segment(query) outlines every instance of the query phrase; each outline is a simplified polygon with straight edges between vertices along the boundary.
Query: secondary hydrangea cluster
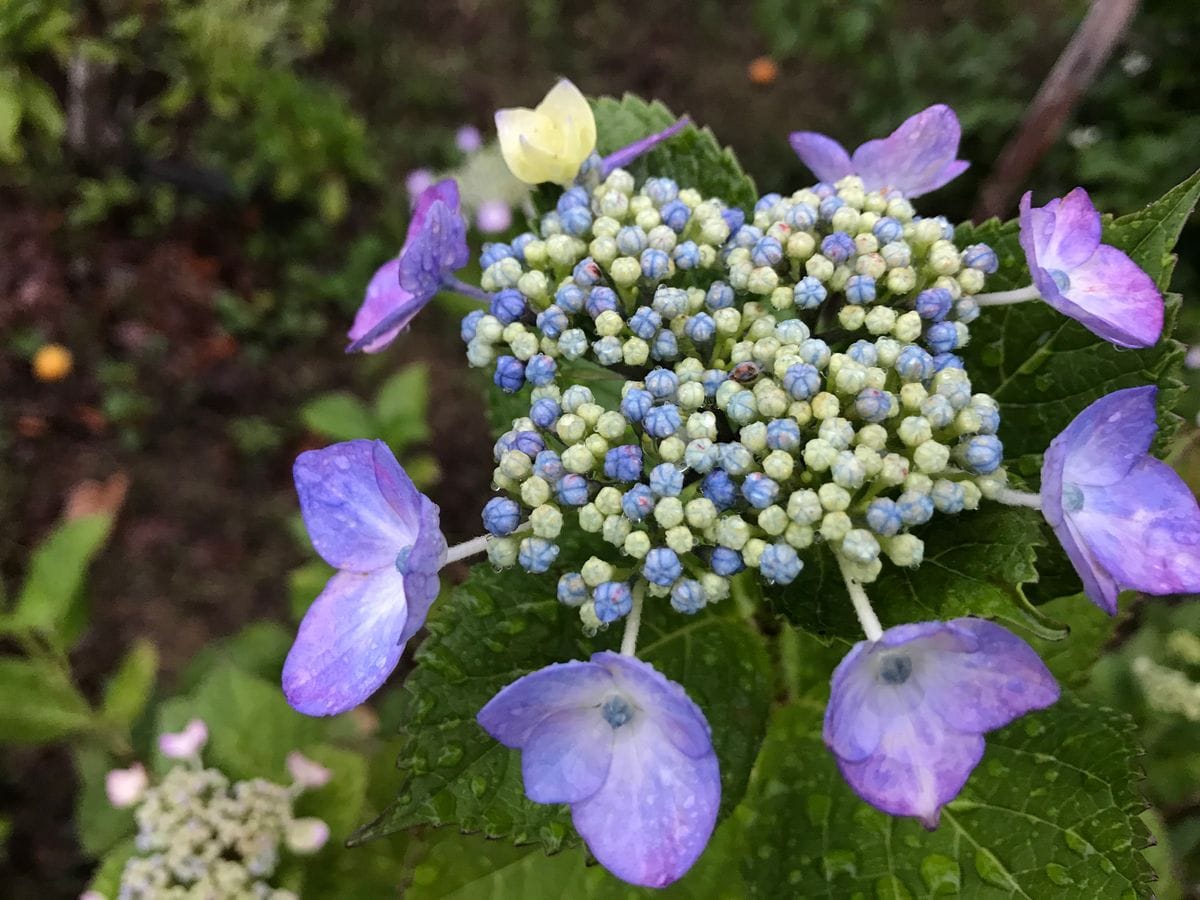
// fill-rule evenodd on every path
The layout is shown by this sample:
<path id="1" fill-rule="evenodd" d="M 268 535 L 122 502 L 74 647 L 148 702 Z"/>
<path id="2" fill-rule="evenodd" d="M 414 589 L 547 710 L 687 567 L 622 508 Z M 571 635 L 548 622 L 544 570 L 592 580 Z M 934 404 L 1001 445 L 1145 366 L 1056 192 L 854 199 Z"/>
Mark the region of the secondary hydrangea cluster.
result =
<path id="1" fill-rule="evenodd" d="M 118 808 L 133 808 L 137 829 L 134 852 L 123 868 L 116 900 L 162 900 L 168 898 L 254 897 L 263 900 L 295 900 L 295 893 L 270 885 L 284 849 L 302 855 L 318 852 L 330 836 L 327 824 L 316 818 L 296 818 L 292 807 L 302 791 L 326 784 L 331 772 L 295 751 L 287 760 L 293 782 L 289 787 L 261 778 L 233 782 L 218 769 L 203 767 L 199 756 L 208 734 L 202 720 L 193 720 L 182 732 L 160 735 L 160 752 L 177 763 L 154 785 L 141 765 L 110 772 L 106 784 L 109 801 Z M 91 890 L 83 896 L 91 900 L 102 900 L 103 895 Z"/>
<path id="2" fill-rule="evenodd" d="M 592 107 L 564 80 L 534 109 L 502 110 L 495 119 L 504 160 L 518 180 L 563 188 L 523 234 L 482 247 L 480 288 L 462 285 L 453 273 L 466 263 L 454 194 L 443 184 L 414 218 L 396 277 L 377 275 L 352 333 L 360 349 L 382 350 L 442 285 L 481 301 L 461 324 L 467 359 L 522 406 L 493 449 L 495 495 L 482 510 L 484 536 L 447 548 L 432 501 L 419 494 L 383 444 L 357 440 L 301 455 L 295 473 L 305 520 L 318 552 L 338 570 L 304 619 L 283 676 L 289 702 L 305 713 L 326 715 L 349 709 L 383 684 L 435 601 L 442 566 L 485 551 L 493 565 L 555 576 L 557 599 L 578 611 L 587 634 L 621 623 L 621 651 L 556 662 L 505 687 L 478 713 L 480 726 L 520 755 L 526 794 L 536 802 L 569 804 L 576 829 L 601 864 L 630 883 L 660 887 L 680 878 L 700 855 L 715 826 L 722 785 L 709 722 L 682 688 L 636 656 L 642 616 L 694 615 L 730 594 L 734 577 L 759 579 L 765 591 L 802 590 L 805 568 L 819 552 L 833 558 L 864 634 L 834 672 L 823 737 L 845 779 L 866 802 L 933 827 L 982 757 L 985 734 L 1058 699 L 1058 684 L 1030 646 L 1000 626 L 977 618 L 881 624 L 865 591 L 887 565 L 915 568 L 924 559 L 919 527 L 992 501 L 1040 509 L 1068 553 L 1092 602 L 1113 613 L 1123 588 L 1155 594 L 1200 591 L 1200 507 L 1178 476 L 1148 453 L 1155 428 L 1154 388 L 1119 390 L 1085 408 L 1047 449 L 1039 495 L 1009 487 L 996 400 L 973 389 L 961 355 L 982 308 L 1041 299 L 1118 346 L 1146 346 L 1162 331 L 1162 298 L 1157 286 L 1123 253 L 1103 243 L 1100 217 L 1081 190 L 1038 209 L 1023 201 L 1020 233 L 1033 285 L 984 294 L 1000 260 L 985 244 L 960 246 L 947 219 L 918 213 L 911 201 L 960 175 L 958 120 L 947 106 L 931 107 L 851 153 L 826 136 L 797 131 L 791 143 L 820 181 L 790 194 L 769 193 L 745 210 L 654 172 L 639 183 L 627 166 L 689 126 L 684 119 L 601 158 Z M 587 535 L 591 557 L 572 567 L 560 544 L 569 531 Z"/>

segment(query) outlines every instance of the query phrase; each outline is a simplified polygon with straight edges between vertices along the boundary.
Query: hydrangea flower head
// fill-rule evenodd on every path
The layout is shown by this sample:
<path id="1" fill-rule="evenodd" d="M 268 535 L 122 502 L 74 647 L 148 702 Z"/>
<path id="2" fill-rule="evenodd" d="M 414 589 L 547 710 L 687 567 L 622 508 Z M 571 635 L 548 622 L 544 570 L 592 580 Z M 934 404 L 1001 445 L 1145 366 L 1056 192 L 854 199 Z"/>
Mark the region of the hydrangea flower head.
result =
<path id="1" fill-rule="evenodd" d="M 364 300 L 348 333 L 351 342 L 347 351 L 377 352 L 389 345 L 435 295 L 447 278 L 467 263 L 469 252 L 457 185 L 452 179 L 445 179 L 424 189 L 416 200 L 404 245 L 399 255 L 382 266 L 369 282 Z"/>
<path id="2" fill-rule="evenodd" d="M 387 678 L 401 657 L 406 641 L 421 628 L 439 588 L 438 574 L 446 555 L 446 543 L 439 526 L 439 508 L 419 492 L 383 441 L 355 440 L 300 454 L 293 469 L 304 520 L 315 549 L 326 562 L 338 569 L 304 617 L 283 669 L 283 688 L 290 705 L 307 715 L 334 715 L 364 702 Z"/>
<path id="3" fill-rule="evenodd" d="M 970 163 L 956 158 L 962 129 L 952 108 L 939 104 L 930 107 L 906 120 L 886 138 L 869 141 L 859 146 L 851 156 L 836 140 L 818 133 L 800 131 L 790 135 L 791 145 L 804 163 L 823 182 L 833 184 L 848 175 L 858 175 L 867 191 L 897 190 L 910 199 L 932 191 L 951 181 L 967 169 Z"/>
<path id="4" fill-rule="evenodd" d="M 1120 347 L 1150 347 L 1161 337 L 1164 313 L 1163 298 L 1151 278 L 1123 252 L 1101 242 L 1101 217 L 1082 186 L 1060 199 L 1053 199 L 1042 207 L 1032 207 L 1030 191 L 1020 201 L 1020 238 L 1034 283 L 1045 301 L 1060 312 L 1075 319 L 1102 338 Z"/>
<path id="5" fill-rule="evenodd" d="M 529 184 L 549 182 L 565 185 L 574 180 L 582 165 L 595 148 L 597 137 L 595 119 L 588 101 L 573 83 L 562 78 L 535 109 L 520 108 L 504 109 L 496 112 L 495 121 L 502 154 L 507 165 L 516 178 Z"/>
<path id="6" fill-rule="evenodd" d="M 713 830 L 720 801 L 720 777 L 707 720 L 681 688 L 641 660 L 606 651 L 594 654 L 589 662 L 575 661 L 552 665 L 532 673 L 503 688 L 477 715 L 481 726 L 503 744 L 522 750 L 522 770 L 527 796 L 538 803 L 570 803 L 574 825 L 600 863 L 615 875 L 633 884 L 660 888 L 680 878 L 700 856 Z"/>
<path id="7" fill-rule="evenodd" d="M 1049 706 L 1059 698 L 1059 687 L 1032 647 L 1002 627 L 978 618 L 962 618 L 949 621 L 908 624 L 890 628 L 876 641 L 859 642 L 836 668 L 822 734 L 848 784 L 867 802 L 889 814 L 918 817 L 927 828 L 937 827 L 941 808 L 958 794 L 984 753 L 984 733 L 999 728 L 1027 712 Z"/>
<path id="8" fill-rule="evenodd" d="M 1146 386 L 1117 391 L 1092 403 L 1051 443 L 1043 462 L 1041 495 L 1043 511 L 1081 578 L 1088 598 L 1108 613 L 1116 614 L 1119 591 L 1128 588 L 1156 595 L 1200 592 L 1200 509 L 1188 486 L 1168 464 L 1149 455 L 1149 447 L 1156 431 L 1155 410 L 1156 387 Z"/>

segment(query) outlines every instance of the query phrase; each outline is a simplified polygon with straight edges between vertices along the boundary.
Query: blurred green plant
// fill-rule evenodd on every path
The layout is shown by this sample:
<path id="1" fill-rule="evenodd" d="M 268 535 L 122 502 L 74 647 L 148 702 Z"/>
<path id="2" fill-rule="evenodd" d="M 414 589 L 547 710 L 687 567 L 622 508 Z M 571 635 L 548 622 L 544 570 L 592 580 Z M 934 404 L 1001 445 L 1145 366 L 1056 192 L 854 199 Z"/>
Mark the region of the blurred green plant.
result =
<path id="1" fill-rule="evenodd" d="M 65 131 L 65 116 L 53 90 L 28 63 L 40 56 L 48 56 L 62 63 L 66 62 L 74 18 L 70 4 L 61 0 L 7 0 L 0 7 L 0 164 L 15 165 L 28 159 L 28 146 L 36 146 L 39 150 L 53 152 Z"/>

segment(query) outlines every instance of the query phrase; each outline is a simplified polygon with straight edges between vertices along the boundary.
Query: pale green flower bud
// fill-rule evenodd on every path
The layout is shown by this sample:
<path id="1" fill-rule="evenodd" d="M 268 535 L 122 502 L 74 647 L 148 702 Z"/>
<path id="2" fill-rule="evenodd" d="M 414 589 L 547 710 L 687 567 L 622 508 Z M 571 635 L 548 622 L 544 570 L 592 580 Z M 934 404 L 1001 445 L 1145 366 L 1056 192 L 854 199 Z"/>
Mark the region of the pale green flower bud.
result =
<path id="1" fill-rule="evenodd" d="M 913 290 L 916 284 L 916 275 L 913 269 L 907 266 L 891 269 L 886 276 L 886 283 L 889 290 L 898 294 L 905 294 Z"/>
<path id="2" fill-rule="evenodd" d="M 835 268 L 834 263 L 824 256 L 818 253 L 812 255 L 806 260 L 805 265 L 806 274 L 815 278 L 823 282 L 827 282 L 832 278 Z"/>
<path id="3" fill-rule="evenodd" d="M 624 544 L 624 550 L 626 554 L 636 559 L 642 559 L 648 553 L 652 546 L 650 538 L 646 532 L 642 531 L 632 531 L 626 538 Z"/>
<path id="4" fill-rule="evenodd" d="M 779 418 L 785 414 L 790 404 L 790 397 L 776 385 L 766 380 L 756 385 L 756 395 L 759 411 L 762 416 L 769 418 Z"/>
<path id="5" fill-rule="evenodd" d="M 888 269 L 901 269 L 909 266 L 912 256 L 910 247 L 903 241 L 893 241 L 883 246 L 879 252 Z"/>
<path id="6" fill-rule="evenodd" d="M 659 225 L 649 230 L 647 237 L 648 246 L 654 249 L 657 249 L 669 254 L 674 248 L 677 242 L 677 236 L 673 230 L 665 225 Z"/>
<path id="7" fill-rule="evenodd" d="M 529 507 L 538 507 L 545 503 L 549 500 L 551 493 L 550 485 L 542 478 L 536 475 L 529 478 L 523 482 L 520 489 L 522 501 Z"/>
<path id="8" fill-rule="evenodd" d="M 880 424 L 870 423 L 862 426 L 857 430 L 854 441 L 856 445 L 876 451 L 880 451 L 885 449 L 888 436 L 887 430 Z"/>
<path id="9" fill-rule="evenodd" d="M 634 176 L 626 170 L 618 168 L 612 171 L 607 177 L 605 181 L 605 186 L 628 196 L 632 195 L 636 186 Z"/>
<path id="10" fill-rule="evenodd" d="M 904 411 L 919 412 L 928 395 L 926 388 L 919 382 L 905 383 L 900 390 L 900 402 Z"/>
<path id="11" fill-rule="evenodd" d="M 840 402 L 834 394 L 827 392 L 820 392 L 811 399 L 810 404 L 814 418 L 822 421 L 839 416 L 840 411 Z"/>
<path id="12" fill-rule="evenodd" d="M 949 276 L 957 272 L 961 266 L 960 253 L 951 241 L 937 240 L 930 249 L 928 264 L 929 268 L 939 276 Z"/>
<path id="13" fill-rule="evenodd" d="M 1006 486 L 1007 480 L 1007 471 L 1002 468 L 987 476 L 977 477 L 974 482 L 980 491 L 983 497 L 991 500 L 995 500 L 999 492 Z"/>
<path id="14" fill-rule="evenodd" d="M 548 287 L 548 280 L 545 273 L 537 270 L 526 272 L 518 279 L 517 287 L 520 292 L 532 300 L 541 301 L 547 297 Z"/>
<path id="15" fill-rule="evenodd" d="M 705 593 L 706 599 L 709 604 L 716 603 L 727 598 L 730 590 L 730 584 L 728 579 L 711 572 L 707 572 L 700 577 L 700 581 Z"/>
<path id="16" fill-rule="evenodd" d="M 863 208 L 869 212 L 873 217 L 872 221 L 865 227 L 872 227 L 882 213 L 886 211 L 888 202 L 887 198 L 880 191 L 873 191 L 867 193 L 864 198 Z"/>
<path id="17" fill-rule="evenodd" d="M 911 221 L 915 214 L 913 207 L 909 201 L 901 197 L 889 199 L 886 209 L 887 216 L 895 218 L 901 222 L 906 222 Z"/>
<path id="18" fill-rule="evenodd" d="M 879 365 L 885 368 L 890 368 L 895 362 L 904 346 L 901 343 L 890 337 L 879 337 L 875 342 Z"/>
<path id="19" fill-rule="evenodd" d="M 777 505 L 772 505 L 760 511 L 757 520 L 758 526 L 770 536 L 778 536 L 783 534 L 789 524 L 789 520 L 783 508 Z"/>
<path id="20" fill-rule="evenodd" d="M 857 274 L 869 276 L 877 281 L 883 278 L 888 268 L 886 261 L 880 253 L 872 252 L 856 258 L 854 267 Z"/>
<path id="21" fill-rule="evenodd" d="M 760 564 L 762 554 L 767 546 L 766 542 L 758 538 L 753 538 L 747 541 L 742 551 L 743 560 L 748 567 L 754 568 L 758 568 Z"/>
<path id="22" fill-rule="evenodd" d="M 490 563 L 497 568 L 509 568 L 516 564 L 518 553 L 518 540 L 506 537 L 489 541 L 487 545 L 487 555 Z"/>
<path id="23" fill-rule="evenodd" d="M 579 613 L 584 634 L 593 635 L 600 630 L 603 624 L 595 613 L 595 605 L 593 600 L 587 599 L 579 608 Z"/>
<path id="24" fill-rule="evenodd" d="M 702 203 L 705 200 L 698 190 L 691 188 L 684 188 L 679 191 L 678 198 L 680 201 L 690 208 L 694 208 Z"/>
<path id="25" fill-rule="evenodd" d="M 633 366 L 640 366 L 645 365 L 649 357 L 650 348 L 646 341 L 636 337 L 631 337 L 622 344 L 623 359 L 626 365 Z"/>
<path id="26" fill-rule="evenodd" d="M 883 459 L 880 452 L 864 446 L 857 446 L 853 452 L 856 458 L 863 468 L 866 479 L 872 479 L 881 471 L 883 463 Z"/>
<path id="27" fill-rule="evenodd" d="M 579 513 L 579 523 L 582 530 L 589 533 L 598 533 L 602 529 L 605 516 L 597 507 L 594 503 L 589 503 L 580 508 Z"/>
<path id="28" fill-rule="evenodd" d="M 683 460 L 686 449 L 686 443 L 676 436 L 671 436 L 660 442 L 658 446 L 659 454 L 663 461 L 668 462 L 677 463 Z"/>
<path id="29" fill-rule="evenodd" d="M 677 404 L 683 409 L 698 409 L 704 405 L 706 401 L 705 391 L 703 385 L 697 382 L 689 382 L 680 385 L 676 397 Z"/>
<path id="30" fill-rule="evenodd" d="M 814 236 L 807 232 L 796 231 L 792 233 L 788 238 L 785 245 L 785 252 L 788 257 L 794 260 L 801 261 L 807 260 L 814 254 L 816 245 Z"/>
<path id="31" fill-rule="evenodd" d="M 960 482 L 964 497 L 964 509 L 969 510 L 975 510 L 978 508 L 982 494 L 980 489 L 975 483 L 968 481 Z"/>
<path id="32" fill-rule="evenodd" d="M 580 573 L 583 580 L 589 587 L 594 588 L 605 582 L 613 580 L 614 576 L 614 569 L 612 565 L 594 556 L 588 559 L 581 568 Z"/>
<path id="33" fill-rule="evenodd" d="M 511 492 L 516 490 L 519 486 L 519 482 L 503 474 L 500 468 L 496 467 L 493 471 L 492 480 L 492 486 L 496 489 Z"/>
<path id="34" fill-rule="evenodd" d="M 853 234 L 857 230 L 860 216 L 859 211 L 848 206 L 844 206 L 836 210 L 831 218 L 831 227 L 837 231 L 842 231 Z"/>
<path id="35" fill-rule="evenodd" d="M 583 444 L 576 443 L 567 448 L 563 453 L 561 457 L 564 467 L 569 471 L 576 474 L 587 474 L 593 470 L 595 463 L 595 458 L 588 448 Z"/>
<path id="36" fill-rule="evenodd" d="M 528 476 L 532 469 L 532 462 L 528 456 L 516 450 L 505 451 L 501 457 L 499 467 L 502 474 L 511 479 L 519 480 Z"/>
<path id="37" fill-rule="evenodd" d="M 717 435 L 717 426 L 715 414 L 708 411 L 692 413 L 687 420 L 685 428 L 689 440 L 704 439 L 715 440 Z"/>
<path id="38" fill-rule="evenodd" d="M 835 383 L 838 391 L 847 394 L 857 395 L 866 385 L 866 368 L 848 358 L 839 368 L 835 377 Z"/>
<path id="39" fill-rule="evenodd" d="M 844 538 L 840 549 L 842 554 L 847 558 L 858 563 L 867 564 L 877 559 L 880 553 L 880 546 L 874 535 L 868 530 L 859 528 L 851 530 Z"/>
<path id="40" fill-rule="evenodd" d="M 769 295 L 778 287 L 779 279 L 778 273 L 772 268 L 765 266 L 753 268 L 747 281 L 746 288 L 749 292 L 760 295 Z"/>
<path id="41" fill-rule="evenodd" d="M 629 212 L 629 197 L 622 192 L 614 190 L 607 190 L 600 194 L 598 205 L 601 214 L 620 220 L 624 218 Z"/>
<path id="42" fill-rule="evenodd" d="M 827 511 L 832 512 L 843 511 L 847 509 L 851 501 L 851 495 L 848 490 L 834 483 L 826 483 L 821 486 L 817 492 L 822 508 Z"/>
<path id="43" fill-rule="evenodd" d="M 615 238 L 617 234 L 622 226 L 621 222 L 614 218 L 607 216 L 599 216 L 593 220 L 592 231 L 594 236 L 599 237 Z"/>
<path id="44" fill-rule="evenodd" d="M 735 550 L 741 550 L 749 539 L 751 534 L 749 525 L 739 516 L 735 514 L 721 517 L 716 523 L 716 539 L 719 544 Z"/>
<path id="45" fill-rule="evenodd" d="M 546 240 L 547 254 L 551 262 L 559 268 L 566 268 L 573 267 L 583 255 L 585 246 L 579 239 L 566 235 L 555 235 Z"/>
<path id="46" fill-rule="evenodd" d="M 904 533 L 895 536 L 887 540 L 884 551 L 893 564 L 902 567 L 917 566 L 923 561 L 923 541 L 912 534 Z"/>
<path id="47" fill-rule="evenodd" d="M 620 252 L 615 240 L 610 237 L 597 237 L 590 242 L 588 249 L 588 253 L 599 265 L 611 268 L 618 258 Z"/>
<path id="48" fill-rule="evenodd" d="M 765 423 L 756 422 L 742 428 L 739 433 L 739 441 L 754 454 L 762 453 L 766 448 L 767 429 Z"/>
<path id="49" fill-rule="evenodd" d="M 621 515 L 613 515 L 605 518 L 602 530 L 602 536 L 605 541 L 617 547 L 623 547 L 625 541 L 632 529 L 632 524 L 629 519 Z"/>
<path id="50" fill-rule="evenodd" d="M 609 442 L 614 442 L 623 437 L 629 424 L 619 412 L 612 410 L 607 410 L 601 414 L 596 423 L 596 433 Z"/>
<path id="51" fill-rule="evenodd" d="M 850 277 L 854 274 L 853 270 L 847 265 L 843 264 L 836 267 L 832 276 L 828 281 L 829 286 L 835 291 L 843 291 Z"/>
<path id="52" fill-rule="evenodd" d="M 928 475 L 918 472 L 910 472 L 904 483 L 905 490 L 923 494 L 929 494 L 932 490 L 932 480 Z"/>
<path id="53" fill-rule="evenodd" d="M 605 410 L 605 408 L 594 402 L 585 402 L 576 407 L 575 411 L 575 415 L 579 416 L 586 424 L 590 428 L 594 427 Z"/>
<path id="54" fill-rule="evenodd" d="M 877 253 L 880 247 L 877 237 L 868 230 L 855 235 L 856 252 L 860 259 L 865 255 Z M 859 222 L 861 228 L 861 216 Z"/>
<path id="55" fill-rule="evenodd" d="M 898 437 L 906 446 L 915 447 L 929 441 L 932 437 L 932 429 L 928 420 L 921 416 L 909 416 L 902 420 L 897 430 Z"/>
<path id="56" fill-rule="evenodd" d="M 795 420 L 802 429 L 814 419 L 811 404 L 807 401 L 795 401 L 789 405 L 787 412 L 788 416 Z"/>
<path id="57" fill-rule="evenodd" d="M 658 500 L 654 510 L 654 516 L 659 525 L 665 529 L 671 528 L 681 524 L 684 520 L 683 503 L 677 497 L 665 497 Z"/>
<path id="58" fill-rule="evenodd" d="M 883 390 L 887 383 L 888 373 L 884 370 L 876 366 L 866 368 L 866 386 L 880 390 Z"/>
<path id="59" fill-rule="evenodd" d="M 784 286 L 775 288 L 772 292 L 769 298 L 769 302 L 772 307 L 777 310 L 784 310 L 794 306 L 794 294 L 791 287 Z"/>
<path id="60" fill-rule="evenodd" d="M 591 434 L 584 440 L 583 444 L 595 459 L 602 459 L 610 448 L 609 444 L 603 437 L 598 434 Z"/>
<path id="61" fill-rule="evenodd" d="M 736 335 L 741 329 L 741 313 L 736 308 L 730 307 L 717 310 L 712 314 L 718 335 L 725 337 Z"/>
<path id="62" fill-rule="evenodd" d="M 502 338 L 504 333 L 505 327 L 499 320 L 490 315 L 485 315 L 478 322 L 476 328 L 476 339 L 492 343 L 498 343 Z"/>
<path id="63" fill-rule="evenodd" d="M 783 450 L 773 450 L 763 459 L 763 470 L 769 477 L 778 482 L 786 481 L 793 473 L 795 460 L 789 453 Z M 746 441 L 743 436 L 743 444 Z"/>
<path id="64" fill-rule="evenodd" d="M 880 560 L 876 559 L 868 563 L 861 563 L 842 556 L 841 563 L 848 575 L 861 584 L 871 584 L 877 579 L 882 569 L 882 564 Z"/>
<path id="65" fill-rule="evenodd" d="M 948 447 L 933 440 L 927 440 L 915 448 L 913 455 L 914 465 L 922 472 L 934 474 L 944 471 L 949 461 L 950 451 Z"/>
<path id="66" fill-rule="evenodd" d="M 960 435 L 977 433 L 982 425 L 981 419 L 979 413 L 973 408 L 968 406 L 958 412 L 953 423 L 954 431 Z"/>
<path id="67" fill-rule="evenodd" d="M 548 261 L 548 250 L 544 241 L 540 240 L 534 240 L 526 244 L 523 253 L 527 265 L 531 268 L 544 268 Z M 508 260 L 500 260 L 501 264 Z M 515 279 L 513 285 L 505 285 L 510 287 L 515 285 Z"/>
<path id="68" fill-rule="evenodd" d="M 794 522 L 788 525 L 784 533 L 784 538 L 787 543 L 795 549 L 802 550 L 808 547 L 813 543 L 815 536 L 813 528 L 807 525 L 801 525 Z"/>
<path id="69" fill-rule="evenodd" d="M 606 310 L 599 315 L 595 320 L 595 327 L 598 335 L 603 336 L 615 336 L 621 333 L 624 328 L 625 324 L 624 320 L 620 314 L 613 310 Z"/>
<path id="70" fill-rule="evenodd" d="M 894 309 L 884 306 L 875 306 L 868 311 L 864 320 L 865 328 L 873 335 L 880 336 L 889 334 L 895 326 L 897 315 Z"/>
<path id="71" fill-rule="evenodd" d="M 853 527 L 850 517 L 843 511 L 834 511 L 826 514 L 822 520 L 820 527 L 820 532 L 824 539 L 832 543 L 840 542 Z"/>
<path id="72" fill-rule="evenodd" d="M 513 356 L 523 361 L 527 361 L 539 351 L 540 347 L 540 341 L 536 335 L 529 333 L 524 333 L 516 336 L 510 343 L 510 348 Z"/>
<path id="73" fill-rule="evenodd" d="M 903 484 L 910 473 L 910 464 L 908 459 L 896 453 L 888 453 L 883 457 L 881 469 L 875 479 L 885 486 L 891 486 Z"/>
<path id="74" fill-rule="evenodd" d="M 613 486 L 604 486 L 597 494 L 594 502 L 598 510 L 604 515 L 618 515 L 622 513 L 622 492 Z"/>
<path id="75" fill-rule="evenodd" d="M 932 287 L 945 289 L 950 293 L 952 300 L 956 300 L 960 299 L 962 292 L 961 286 L 956 278 L 945 276 L 940 276 L 934 280 Z"/>
<path id="76" fill-rule="evenodd" d="M 543 503 L 543 504 L 534 509 L 530 517 L 533 534 L 538 537 L 553 540 L 560 535 L 563 524 L 563 517 L 561 512 L 557 507 Z"/>
<path id="77" fill-rule="evenodd" d="M 919 244 L 926 246 L 930 246 L 940 239 L 942 234 L 942 227 L 941 223 L 933 219 L 923 219 L 913 224 L 912 233 L 913 239 Z"/>
<path id="78" fill-rule="evenodd" d="M 631 257 L 618 257 L 610 264 L 609 273 L 611 278 L 619 287 L 629 287 L 636 283 L 642 274 L 639 261 Z"/>
<path id="79" fill-rule="evenodd" d="M 482 368 L 490 366 L 495 360 L 496 354 L 491 345 L 475 340 L 468 342 L 466 354 L 469 365 L 476 368 Z"/>
<path id="80" fill-rule="evenodd" d="M 984 273 L 976 269 L 970 268 L 964 268 L 958 272 L 956 279 L 964 295 L 973 295 L 980 292 L 984 288 L 985 277 Z"/>
<path id="81" fill-rule="evenodd" d="M 635 224 L 647 233 L 661 224 L 661 215 L 658 210 L 652 207 L 647 209 L 639 211 L 635 217 Z"/>
<path id="82" fill-rule="evenodd" d="M 524 324 L 520 322 L 513 322 L 505 326 L 501 336 L 503 341 L 510 344 L 522 336 L 527 335 L 527 330 Z"/>
<path id="83" fill-rule="evenodd" d="M 665 535 L 667 546 L 677 554 L 682 555 L 692 552 L 694 544 L 694 538 L 691 531 L 684 525 L 677 525 L 666 530 Z"/>
<path id="84" fill-rule="evenodd" d="M 693 528 L 700 530 L 706 529 L 716 522 L 718 512 L 714 504 L 706 498 L 701 497 L 688 501 L 685 507 L 686 522 Z"/>
<path id="85" fill-rule="evenodd" d="M 491 292 L 503 289 L 516 287 L 517 283 L 523 272 L 521 264 L 515 258 L 509 257 L 492 264 L 483 274 L 483 278 L 491 282 L 492 288 L 482 284 L 484 290 Z M 541 244 L 541 241 L 532 241 L 526 247 L 526 257 L 529 261 L 529 249 Z M 531 261 L 531 266 L 537 264 Z M 544 257 L 544 244 L 542 246 Z"/>
<path id="86" fill-rule="evenodd" d="M 800 525 L 812 525 L 820 521 L 824 513 L 824 509 L 816 492 L 810 489 L 802 489 L 793 492 L 788 498 L 787 509 L 787 516 L 794 522 Z"/>
<path id="87" fill-rule="evenodd" d="M 571 413 L 565 413 L 559 417 L 555 425 L 555 432 L 564 443 L 573 444 L 582 440 L 587 431 L 587 423 L 578 415 Z"/>
<path id="88" fill-rule="evenodd" d="M 833 465 L 839 451 L 827 441 L 817 438 L 808 441 L 804 448 L 803 455 L 805 464 L 812 472 L 825 472 Z"/>
<path id="89" fill-rule="evenodd" d="M 701 227 L 699 239 L 702 243 L 717 246 L 723 245 L 730 235 L 729 226 L 719 217 L 705 221 Z"/>
<path id="90" fill-rule="evenodd" d="M 840 325 L 848 331 L 856 331 L 863 327 L 865 323 L 867 314 L 863 307 L 854 305 L 848 305 L 841 308 L 838 313 L 838 320 Z"/>

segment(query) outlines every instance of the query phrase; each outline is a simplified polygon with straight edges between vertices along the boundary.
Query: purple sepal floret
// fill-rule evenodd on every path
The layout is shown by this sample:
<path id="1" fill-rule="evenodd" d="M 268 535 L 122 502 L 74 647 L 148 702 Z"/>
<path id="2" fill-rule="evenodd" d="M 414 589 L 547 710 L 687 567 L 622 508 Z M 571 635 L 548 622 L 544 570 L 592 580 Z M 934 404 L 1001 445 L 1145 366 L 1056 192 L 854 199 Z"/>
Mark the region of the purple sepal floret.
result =
<path id="1" fill-rule="evenodd" d="M 606 651 L 594 654 L 589 662 L 575 661 L 551 665 L 527 675 L 502 689 L 478 714 L 479 724 L 503 745 L 522 751 L 522 771 L 526 794 L 537 803 L 570 803 L 574 825 L 598 861 L 613 874 L 633 884 L 659 888 L 678 880 L 700 856 L 714 828 L 721 795 L 719 770 L 706 717 L 681 688 L 642 660 Z"/>
<path id="2" fill-rule="evenodd" d="M 355 440 L 300 454 L 293 469 L 304 520 L 315 549 L 326 562 L 338 569 L 306 613 L 283 668 L 283 692 L 294 709 L 309 715 L 334 715 L 359 705 L 384 683 L 400 659 L 407 640 L 421 628 L 439 589 L 438 573 L 446 557 L 446 543 L 439 526 L 439 508 L 419 492 L 382 441 Z"/>
<path id="3" fill-rule="evenodd" d="M 1031 646 L 996 624 L 977 618 L 961 618 L 949 621 L 906 624 L 886 630 L 878 640 L 858 642 L 835 670 L 822 734 L 848 784 L 867 802 L 888 814 L 917 817 L 928 829 L 936 828 L 942 807 L 957 796 L 984 753 L 984 733 L 1005 725 L 1029 711 L 1053 705 L 1060 693 L 1056 682 Z"/>
<path id="4" fill-rule="evenodd" d="M 1042 510 L 1083 582 L 1087 597 L 1110 614 L 1116 614 L 1119 591 L 1128 588 L 1155 595 L 1200 592 L 1200 507 L 1188 486 L 1170 466 L 1148 454 L 1157 427 L 1155 419 L 1156 386 L 1143 386 L 1113 392 L 1089 405 L 1053 440 L 1044 457 L 1041 492 Z"/>

